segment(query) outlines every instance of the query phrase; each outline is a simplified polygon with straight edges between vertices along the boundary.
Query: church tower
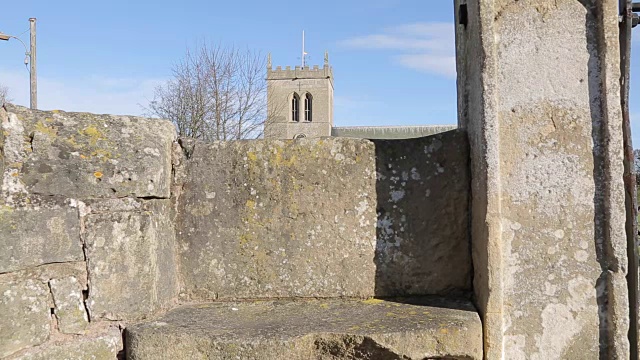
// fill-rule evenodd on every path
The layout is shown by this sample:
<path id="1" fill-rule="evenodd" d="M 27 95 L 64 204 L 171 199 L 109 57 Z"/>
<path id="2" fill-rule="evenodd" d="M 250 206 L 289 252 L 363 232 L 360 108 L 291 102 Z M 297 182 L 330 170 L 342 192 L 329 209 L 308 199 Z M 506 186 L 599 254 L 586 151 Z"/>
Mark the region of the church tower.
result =
<path id="1" fill-rule="evenodd" d="M 333 125 L 333 77 L 332 70 L 329 65 L 328 54 L 325 52 L 324 65 L 321 69 L 316 64 L 312 68 L 305 65 L 303 50 L 303 66 L 296 66 L 293 70 L 289 65 L 283 70 L 279 65 L 274 71 L 271 64 L 271 56 L 269 55 L 267 65 L 267 104 L 268 116 L 265 123 L 264 134 L 264 139 L 290 139 L 306 137 L 317 137 L 330 136 Z"/>

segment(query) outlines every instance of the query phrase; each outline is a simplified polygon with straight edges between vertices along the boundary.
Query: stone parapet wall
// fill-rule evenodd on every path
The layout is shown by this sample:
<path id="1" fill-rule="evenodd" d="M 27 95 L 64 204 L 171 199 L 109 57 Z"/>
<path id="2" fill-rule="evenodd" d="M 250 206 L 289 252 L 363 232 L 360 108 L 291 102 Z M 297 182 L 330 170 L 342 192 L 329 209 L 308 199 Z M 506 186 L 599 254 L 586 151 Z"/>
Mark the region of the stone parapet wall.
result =
<path id="1" fill-rule="evenodd" d="M 470 264 L 466 234 L 468 177 L 464 133 L 452 132 L 428 138 L 392 142 L 342 138 L 240 141 L 205 143 L 189 139 L 178 139 L 170 122 L 144 118 L 76 113 L 34 111 L 9 105 L 0 111 L 2 189 L 0 202 L 0 357 L 15 359 L 87 358 L 114 359 L 122 349 L 122 329 L 131 324 L 155 318 L 179 303 L 254 298 L 359 298 L 416 295 L 465 295 L 470 287 Z"/>
<path id="2" fill-rule="evenodd" d="M 76 113 L 32 111 L 21 107 L 9 106 L 0 110 L 2 132 L 0 136 L 2 183 L 0 199 L 0 302 L 0 357 L 27 359 L 86 359 L 88 355 L 98 359 L 114 359 L 122 347 L 121 327 L 127 322 L 141 320 L 171 306 L 177 294 L 175 249 L 170 198 L 173 144 L 176 137 L 174 127 L 168 122 L 132 117 Z"/>
<path id="3" fill-rule="evenodd" d="M 189 155 L 184 161 L 182 191 L 178 203 L 177 239 L 179 243 L 184 296 L 189 299 L 207 300 L 237 298 L 290 297 L 365 297 L 374 295 L 375 265 L 373 261 L 376 241 L 375 224 L 376 195 L 375 186 L 375 151 L 372 143 L 365 140 L 318 139 L 247 141 L 205 143 L 188 141 L 181 143 Z"/>
<path id="4" fill-rule="evenodd" d="M 464 131 L 452 131 L 430 137 L 410 140 L 374 141 L 344 138 L 219 142 L 208 144 L 191 140 L 181 141 L 185 154 L 177 173 L 176 186 L 181 189 L 178 203 L 177 238 L 181 261 L 182 295 L 185 300 L 298 297 L 344 297 L 440 295 L 468 295 L 471 291 L 471 259 L 468 237 L 468 150 Z"/>

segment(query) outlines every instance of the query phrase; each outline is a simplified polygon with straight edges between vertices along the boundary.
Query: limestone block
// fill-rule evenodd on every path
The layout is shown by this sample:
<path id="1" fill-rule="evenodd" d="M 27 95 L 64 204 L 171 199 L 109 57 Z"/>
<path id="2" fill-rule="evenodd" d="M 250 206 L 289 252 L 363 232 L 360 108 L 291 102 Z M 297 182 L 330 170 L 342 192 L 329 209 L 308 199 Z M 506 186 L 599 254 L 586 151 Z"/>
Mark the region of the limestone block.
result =
<path id="1" fill-rule="evenodd" d="M 468 172 L 468 150 L 466 135 L 463 131 L 455 130 L 423 138 L 403 140 L 374 140 L 376 151 L 378 211 L 376 265 L 376 296 L 397 296 L 439 294 L 462 294 L 471 292 L 471 259 L 469 235 L 468 191 L 470 178 Z"/>
<path id="2" fill-rule="evenodd" d="M 188 159 L 183 163 L 185 176 L 178 207 L 177 236 L 181 261 L 181 276 L 184 282 L 184 296 L 196 299 L 307 296 L 372 296 L 374 291 L 375 211 L 376 202 L 374 146 L 367 140 L 327 138 L 318 139 L 217 142 L 206 144 L 199 142 L 183 142 Z"/>
<path id="3" fill-rule="evenodd" d="M 127 359 L 134 360 L 230 359 L 291 360 L 324 359 L 460 359 L 479 360 L 483 358 L 482 345 L 482 325 L 479 317 L 472 305 L 462 302 L 425 302 L 399 303 L 373 299 L 361 301 L 332 299 L 304 301 L 267 301 L 231 303 L 215 303 L 181 307 L 172 311 L 158 320 L 128 327 L 125 332 Z"/>
<path id="4" fill-rule="evenodd" d="M 141 197 L 169 197 L 171 173 L 171 147 L 175 137 L 175 129 L 170 122 L 129 116 L 98 115 L 85 113 L 69 113 L 58 111 L 36 111 L 17 106 L 9 106 L 1 117 L 4 136 L 3 148 L 6 163 L 3 188 L 8 201 L 13 201 L 26 193 L 45 195 L 59 195 L 75 198 L 124 196 L 131 195 Z"/>
<path id="5" fill-rule="evenodd" d="M 43 343 L 48 339 L 50 332 L 50 309 L 49 305 L 50 293 L 47 284 L 21 273 L 0 274 L 0 359 L 25 348 Z"/>
<path id="6" fill-rule="evenodd" d="M 86 251 L 90 285 L 89 292 L 88 306 L 92 318 L 104 318 L 112 320 L 138 319 L 147 316 L 168 303 L 177 293 L 175 253 L 175 236 L 171 219 L 170 200 L 145 200 L 138 211 L 123 211 L 92 213 L 86 216 L 85 231 Z"/>
<path id="7" fill-rule="evenodd" d="M 10 360 L 113 360 L 118 358 L 118 354 L 122 348 L 122 338 L 119 329 L 112 329 L 97 335 L 78 338 L 73 338 L 66 342 L 57 342 L 49 343 L 27 351 L 19 356 L 13 358 Z"/>
<path id="8" fill-rule="evenodd" d="M 49 281 L 49 286 L 52 294 L 55 307 L 54 313 L 58 320 L 58 326 L 60 331 L 64 333 L 80 334 L 86 329 L 89 319 L 86 311 L 82 292 L 84 288 L 83 283 L 75 276 L 65 276 L 67 277 L 54 278 Z"/>
<path id="9" fill-rule="evenodd" d="M 57 262 L 80 261 L 84 259 L 80 234 L 79 216 L 77 210 L 72 208 L 17 208 L 6 206 L 0 206 L 0 259 L 0 273 L 14 271 L 44 264 Z"/>
<path id="10" fill-rule="evenodd" d="M 86 289 L 87 285 L 86 264 L 82 261 L 74 262 L 49 264 L 10 273 L 0 274 L 0 356 L 42 343 L 49 337 L 50 328 L 57 325 L 52 324 L 51 312 L 56 315 L 58 331 L 78 334 L 87 324 L 87 317 L 83 303 L 82 290 Z"/>
<path id="11" fill-rule="evenodd" d="M 485 325 L 485 355 L 487 359 L 629 359 L 627 265 L 624 205 L 622 121 L 620 105 L 619 2 L 615 0 L 549 1 L 456 0 L 461 18 L 457 27 L 458 79 L 460 124 L 469 134 L 472 175 L 472 219 L 471 226 L 475 297 Z"/>

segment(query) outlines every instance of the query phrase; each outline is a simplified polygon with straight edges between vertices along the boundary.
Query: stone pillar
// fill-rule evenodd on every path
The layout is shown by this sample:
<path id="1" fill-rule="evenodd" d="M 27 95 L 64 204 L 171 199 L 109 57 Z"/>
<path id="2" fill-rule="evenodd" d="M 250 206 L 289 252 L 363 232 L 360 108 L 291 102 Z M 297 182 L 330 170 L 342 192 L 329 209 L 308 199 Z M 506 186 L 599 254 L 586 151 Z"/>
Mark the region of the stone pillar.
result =
<path id="1" fill-rule="evenodd" d="M 484 322 L 485 359 L 629 359 L 629 307 L 626 278 L 627 266 L 623 177 L 623 159 L 617 0 L 455 0 L 459 105 L 459 125 L 467 130 L 471 152 L 472 186 L 472 246 L 474 266 L 474 293 Z"/>

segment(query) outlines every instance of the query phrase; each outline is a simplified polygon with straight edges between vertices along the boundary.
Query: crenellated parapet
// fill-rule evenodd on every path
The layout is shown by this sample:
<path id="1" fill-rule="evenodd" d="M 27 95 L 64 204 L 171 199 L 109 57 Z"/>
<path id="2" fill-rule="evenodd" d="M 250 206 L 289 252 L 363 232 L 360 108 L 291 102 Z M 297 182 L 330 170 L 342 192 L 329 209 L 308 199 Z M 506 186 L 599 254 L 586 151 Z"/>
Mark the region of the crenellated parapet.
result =
<path id="1" fill-rule="evenodd" d="M 267 80 L 285 80 L 308 79 L 329 79 L 333 82 L 333 76 L 332 67 L 328 65 L 324 65 L 321 69 L 317 64 L 311 67 L 307 66 L 303 67 L 299 66 L 292 67 L 287 65 L 284 69 L 279 65 L 275 69 L 268 67 L 267 70 Z"/>

